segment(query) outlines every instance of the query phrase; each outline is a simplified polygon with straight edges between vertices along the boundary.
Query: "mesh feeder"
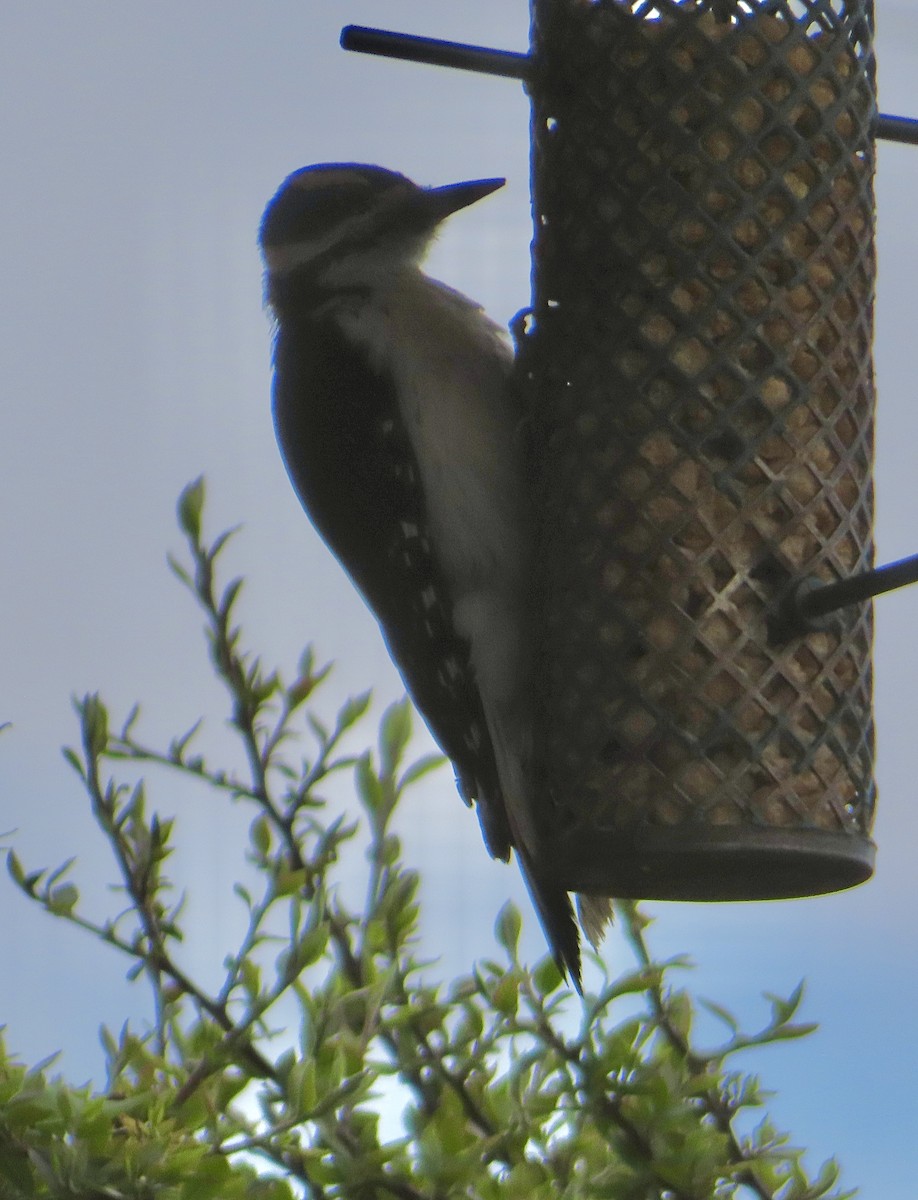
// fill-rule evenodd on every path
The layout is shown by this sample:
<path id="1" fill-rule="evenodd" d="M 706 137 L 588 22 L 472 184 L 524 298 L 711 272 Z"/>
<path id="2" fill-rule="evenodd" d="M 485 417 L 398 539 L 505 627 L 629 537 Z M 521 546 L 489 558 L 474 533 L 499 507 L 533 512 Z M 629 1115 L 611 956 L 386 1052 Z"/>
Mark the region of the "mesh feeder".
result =
<path id="1" fill-rule="evenodd" d="M 534 289 L 532 317 L 520 345 L 520 376 L 532 407 L 534 486 L 541 515 L 538 810 L 546 867 L 571 891 L 626 897 L 709 900 L 805 896 L 847 887 L 869 878 L 873 862 L 872 612 L 869 604 L 836 612 L 803 636 L 783 629 L 777 616 L 795 591 L 847 577 L 872 565 L 874 384 L 871 355 L 875 271 L 872 121 L 876 118 L 871 0 L 534 1 L 531 91 L 533 105 Z"/>

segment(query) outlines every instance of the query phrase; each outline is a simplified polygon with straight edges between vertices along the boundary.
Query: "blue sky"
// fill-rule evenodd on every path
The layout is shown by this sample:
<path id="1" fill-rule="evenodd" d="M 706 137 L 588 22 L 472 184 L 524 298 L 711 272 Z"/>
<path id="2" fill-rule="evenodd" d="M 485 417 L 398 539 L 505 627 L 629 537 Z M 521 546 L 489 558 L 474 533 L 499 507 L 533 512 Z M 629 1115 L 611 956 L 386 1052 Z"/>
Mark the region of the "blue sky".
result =
<path id="1" fill-rule="evenodd" d="M 69 695 L 98 688 L 118 713 L 143 700 L 146 736 L 164 740 L 208 712 L 210 746 L 224 748 L 219 691 L 209 679 L 196 614 L 165 568 L 165 552 L 180 546 L 172 512 L 181 486 L 203 471 L 209 480 L 211 530 L 244 522 L 230 562 L 251 579 L 241 607 L 248 634 L 267 660 L 291 666 L 306 639 L 338 664 L 327 705 L 373 683 L 381 706 L 402 692 L 372 620 L 304 519 L 279 463 L 268 408 L 270 332 L 262 304 L 256 232 L 264 204 L 290 169 L 322 159 L 379 162 L 429 184 L 506 174 L 508 187 L 451 223 L 430 259 L 431 272 L 479 299 L 503 322 L 528 300 L 528 104 L 516 84 L 343 53 L 336 44 L 343 23 L 364 23 L 515 49 L 525 49 L 528 17 L 525 0 L 275 0 L 269 6 L 163 0 L 149 6 L 53 1 L 5 7 L 0 18 L 0 152 L 5 168 L 0 200 L 0 352 L 4 387 L 0 469 L 2 708 L 13 727 L 0 741 L 0 823 L 29 865 L 54 864 L 77 853 L 79 880 L 100 912 L 110 867 L 59 747 L 76 736 Z M 819 1159 L 838 1152 L 850 1183 L 887 1200 L 911 1200 L 918 1161 L 915 921 L 918 814 L 913 797 L 916 751 L 913 714 L 918 590 L 881 600 L 877 613 L 878 871 L 872 883 L 840 897 L 748 906 L 659 905 L 652 939 L 660 954 L 689 951 L 699 964 L 692 985 L 754 1023 L 766 1016 L 765 989 L 787 994 L 803 975 L 810 981 L 804 1017 L 823 1023 L 817 1038 L 759 1056 L 775 1118 Z M 34 911 L 0 876 L 0 1016 L 10 1045 L 31 1061 L 61 1048 L 70 1078 L 99 1077 L 98 1025 L 144 1013 L 144 993 L 125 984 L 118 957 Z M 918 272 L 918 149 L 881 145 L 877 180 L 880 270 L 876 349 L 880 405 L 877 463 L 879 555 L 883 562 L 918 550 L 915 515 L 914 287 Z M 448 973 L 491 951 L 493 918 L 508 894 L 527 907 L 516 871 L 490 862 L 446 772 L 411 800 L 404 838 L 408 856 L 429 867 L 424 936 Z M 161 779 L 152 796 L 164 813 L 178 812 L 183 846 L 174 874 L 194 885 L 188 957 L 214 971 L 238 924 L 231 892 L 243 820 Z M 881 108 L 918 116 L 918 9 L 912 0 L 877 0 Z M 543 948 L 527 908 L 525 947 L 533 957 Z M 613 937 L 606 956 L 625 965 L 626 954 Z"/>

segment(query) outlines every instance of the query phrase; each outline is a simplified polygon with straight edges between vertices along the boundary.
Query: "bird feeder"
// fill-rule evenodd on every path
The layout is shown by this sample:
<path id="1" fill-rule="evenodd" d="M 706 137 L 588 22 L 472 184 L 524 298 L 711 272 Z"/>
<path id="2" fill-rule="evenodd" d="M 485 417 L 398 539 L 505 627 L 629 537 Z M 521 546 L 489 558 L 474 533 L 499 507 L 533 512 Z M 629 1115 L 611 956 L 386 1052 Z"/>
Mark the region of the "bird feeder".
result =
<path id="1" fill-rule="evenodd" d="M 918 579 L 918 556 L 873 570 L 873 461 L 874 138 L 918 143 L 918 121 L 876 112 L 872 0 L 532 0 L 532 44 L 528 55 L 351 26 L 341 33 L 345 48 L 523 79 L 532 98 L 533 300 L 518 330 L 518 383 L 529 403 L 534 504 L 538 515 L 536 805 L 542 848 L 538 869 L 570 891 L 605 896 L 701 900 L 756 899 L 815 894 L 852 886 L 873 872 L 872 596 Z"/>
<path id="2" fill-rule="evenodd" d="M 533 415 L 542 579 L 539 770 L 546 859 L 571 891 L 646 898 L 739 899 L 811 894 L 851 886 L 871 874 L 874 797 L 870 607 L 843 609 L 809 630 L 782 619 L 798 589 L 835 582 L 872 563 L 874 386 L 871 353 L 875 271 L 872 124 L 876 116 L 870 3 L 758 0 L 702 3 L 546 0 L 533 6 L 533 196 L 535 218 L 533 315 L 520 355 Z"/>

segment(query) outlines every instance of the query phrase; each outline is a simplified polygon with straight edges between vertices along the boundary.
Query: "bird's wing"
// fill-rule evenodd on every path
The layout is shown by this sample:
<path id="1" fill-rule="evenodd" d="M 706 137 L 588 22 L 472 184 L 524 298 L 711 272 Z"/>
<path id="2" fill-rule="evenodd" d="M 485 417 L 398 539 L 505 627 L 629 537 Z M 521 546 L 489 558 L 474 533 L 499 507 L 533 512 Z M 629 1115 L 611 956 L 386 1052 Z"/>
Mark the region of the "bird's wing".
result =
<path id="1" fill-rule="evenodd" d="M 418 466 L 400 420 L 393 386 L 374 370 L 368 358 L 344 338 L 334 320 L 287 316 L 279 326 L 275 347 L 274 421 L 277 437 L 292 484 L 311 521 L 350 576 L 381 625 L 387 647 L 431 733 L 455 767 L 459 790 L 467 802 L 475 801 L 487 848 L 493 856 L 506 860 L 515 844 L 521 870 L 560 969 L 580 985 L 579 938 L 570 900 L 563 888 L 545 881 L 511 829 L 501 789 L 494 749 L 470 661 L 468 642 L 456 632 L 437 561 L 432 553 Z"/>
<path id="2" fill-rule="evenodd" d="M 440 572 L 431 550 L 418 469 L 411 448 L 402 432 L 392 385 L 373 370 L 367 358 L 343 338 L 335 322 L 302 318 L 292 329 L 287 321 L 280 327 L 275 347 L 274 419 L 278 441 L 295 491 L 318 532 L 344 566 L 381 625 L 387 647 L 431 733 L 456 767 L 460 789 L 467 800 L 478 799 L 488 848 L 494 856 L 508 858 L 511 836 L 499 800 L 496 766 L 478 691 L 470 668 L 468 643 L 455 632 Z"/>

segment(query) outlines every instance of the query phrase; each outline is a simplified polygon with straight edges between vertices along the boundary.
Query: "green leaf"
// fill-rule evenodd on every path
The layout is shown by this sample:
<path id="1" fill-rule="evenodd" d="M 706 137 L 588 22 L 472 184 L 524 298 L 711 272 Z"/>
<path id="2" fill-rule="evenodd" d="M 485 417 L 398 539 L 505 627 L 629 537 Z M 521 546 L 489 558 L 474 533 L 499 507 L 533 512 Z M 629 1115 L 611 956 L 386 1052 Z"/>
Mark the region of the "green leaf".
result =
<path id="1" fill-rule="evenodd" d="M 537 992 L 544 997 L 549 995 L 560 987 L 565 980 L 552 955 L 545 955 L 536 965 L 532 972 L 532 981 Z"/>
<path id="2" fill-rule="evenodd" d="M 401 854 L 401 846 L 400 839 L 395 835 L 389 834 L 384 837 L 379 845 L 378 854 L 379 861 L 386 866 L 393 866 L 398 860 Z"/>
<path id="3" fill-rule="evenodd" d="M 79 776 L 84 782 L 86 778 L 85 765 L 75 750 L 65 746 L 62 751 L 63 757 Z"/>
<path id="4" fill-rule="evenodd" d="M 806 1023 L 786 1023 L 763 1032 L 760 1036 L 760 1044 L 766 1044 L 782 1040 L 791 1040 L 806 1037 L 817 1031 L 820 1026 L 816 1021 Z"/>
<path id="5" fill-rule="evenodd" d="M 307 933 L 295 949 L 296 971 L 297 975 L 306 968 L 319 960 L 324 954 L 328 944 L 329 932 L 327 925 L 321 924 Z"/>
<path id="6" fill-rule="evenodd" d="M 205 481 L 203 475 L 185 486 L 180 495 L 177 507 L 177 514 L 180 527 L 183 531 L 194 544 L 199 545 L 201 540 L 201 521 L 205 499 Z"/>
<path id="7" fill-rule="evenodd" d="M 370 755 L 368 751 L 357 761 L 355 769 L 355 780 L 359 797 L 365 809 L 372 815 L 378 814 L 383 808 L 385 797 L 383 786 L 373 767 Z"/>
<path id="8" fill-rule="evenodd" d="M 310 712 L 306 716 L 307 723 L 322 746 L 327 746 L 329 739 L 329 732 L 327 728 L 319 719 L 315 714 Z"/>
<path id="9" fill-rule="evenodd" d="M 462 1016 L 456 1030 L 455 1041 L 458 1046 L 462 1046 L 470 1042 L 474 1042 L 481 1037 L 484 1031 L 484 1018 L 479 1008 L 468 1003 L 462 1010 Z"/>
<path id="10" fill-rule="evenodd" d="M 250 842 L 254 849 L 258 858 L 262 860 L 267 859 L 270 853 L 272 841 L 272 831 L 270 821 L 264 814 L 260 814 L 250 825 L 249 834 Z"/>
<path id="11" fill-rule="evenodd" d="M 314 656 L 312 647 L 307 647 L 300 659 L 298 666 L 298 677 L 288 689 L 286 696 L 288 712 L 292 712 L 301 705 L 324 680 L 332 670 L 332 663 L 327 664 L 316 672 L 314 668 Z"/>
<path id="12" fill-rule="evenodd" d="M 513 971 L 504 975 L 493 989 L 490 998 L 495 1009 L 500 1013 L 506 1016 L 515 1015 L 519 1003 L 520 981 L 517 972 Z"/>
<path id="13" fill-rule="evenodd" d="M 687 1042 L 691 1035 L 694 1014 L 692 1000 L 687 992 L 679 990 L 671 993 L 667 996 L 665 1006 L 666 1017 L 670 1023 Z"/>
<path id="14" fill-rule="evenodd" d="M 25 885 L 25 873 L 19 858 L 13 850 L 9 850 L 7 854 L 7 869 L 13 881 L 22 889 Z"/>
<path id="15" fill-rule="evenodd" d="M 738 1033 L 740 1027 L 738 1021 L 730 1011 L 721 1005 L 699 996 L 698 1003 L 729 1028 L 733 1034 Z"/>
<path id="16" fill-rule="evenodd" d="M 784 999 L 772 993 L 765 993 L 765 998 L 770 1002 L 772 1010 L 772 1023 L 776 1026 L 782 1025 L 790 1021 L 802 1003 L 805 991 L 805 980 L 801 980 L 788 998 Z"/>
<path id="17" fill-rule="evenodd" d="M 244 584 L 243 578 L 236 578 L 225 588 L 219 603 L 218 611 L 222 619 L 229 621 L 233 607 Z"/>
<path id="18" fill-rule="evenodd" d="M 314 647 L 308 643 L 301 653 L 297 666 L 298 672 L 301 677 L 308 678 L 313 678 L 315 662 L 315 654 Z M 326 673 L 330 669 L 330 665 L 325 668 Z"/>
<path id="19" fill-rule="evenodd" d="M 399 791 L 416 782 L 430 773 L 446 764 L 450 760 L 443 754 L 429 754 L 422 757 L 408 767 L 400 779 L 398 785 Z"/>
<path id="20" fill-rule="evenodd" d="M 212 564 L 222 552 L 227 543 L 234 537 L 241 527 L 237 525 L 226 530 L 217 537 L 207 551 L 207 558 Z"/>
<path id="21" fill-rule="evenodd" d="M 91 693 L 84 696 L 83 700 L 77 705 L 81 720 L 85 745 L 91 757 L 97 757 L 103 754 L 107 748 L 109 723 L 107 709 L 97 693 Z"/>
<path id="22" fill-rule="evenodd" d="M 837 1184 L 840 1176 L 840 1166 L 836 1159 L 832 1158 L 822 1163 L 816 1178 L 812 1181 L 811 1194 L 815 1197 L 820 1197 Z M 855 1195 L 849 1191 L 848 1196 Z"/>
<path id="23" fill-rule="evenodd" d="M 177 764 L 183 764 L 185 752 L 189 744 L 195 736 L 203 723 L 203 718 L 198 718 L 186 733 L 170 741 L 168 753 L 169 759 Z"/>
<path id="24" fill-rule="evenodd" d="M 519 911 L 511 901 L 507 901 L 502 907 L 495 922 L 495 932 L 498 942 L 508 953 L 512 961 L 516 961 L 518 944 L 522 926 L 522 919 Z"/>
<path id="25" fill-rule="evenodd" d="M 171 1166 L 181 1168 L 181 1200 L 228 1200 L 227 1185 L 231 1178 L 231 1167 L 224 1158 L 216 1155 L 205 1156 L 201 1146 L 201 1152 L 189 1156 L 187 1165 L 183 1165 L 173 1157 Z"/>
<path id="26" fill-rule="evenodd" d="M 251 959 L 245 958 L 239 965 L 240 980 L 244 989 L 250 997 L 257 997 L 261 989 L 261 973 L 259 967 Z"/>
<path id="27" fill-rule="evenodd" d="M 294 1062 L 287 1075 L 285 1082 L 285 1093 L 292 1116 L 303 1119 L 308 1115 L 315 1105 L 317 1093 L 316 1088 L 316 1064 L 314 1058 L 306 1058 Z"/>
<path id="28" fill-rule="evenodd" d="M 336 721 L 336 732 L 340 733 L 352 727 L 367 711 L 372 700 L 372 691 L 371 689 L 357 696 L 349 698 L 339 710 Z"/>
<path id="29" fill-rule="evenodd" d="M 191 577 L 185 567 L 171 554 L 167 554 L 167 564 L 172 572 L 180 581 L 186 587 L 193 590 L 194 585 Z"/>
<path id="30" fill-rule="evenodd" d="M 308 878 L 305 868 L 297 868 L 282 866 L 275 871 L 275 887 L 279 896 L 287 896 L 302 892 L 307 886 Z"/>
<path id="31" fill-rule="evenodd" d="M 126 741 L 130 738 L 133 728 L 139 718 L 141 710 L 139 703 L 135 703 L 130 710 L 122 725 L 119 735 L 121 740 Z"/>
<path id="32" fill-rule="evenodd" d="M 412 732 L 412 705 L 406 696 L 403 700 L 394 703 L 387 708 L 380 723 L 380 737 L 379 742 L 381 765 L 381 776 L 389 778 L 393 777 L 402 759 Z"/>

